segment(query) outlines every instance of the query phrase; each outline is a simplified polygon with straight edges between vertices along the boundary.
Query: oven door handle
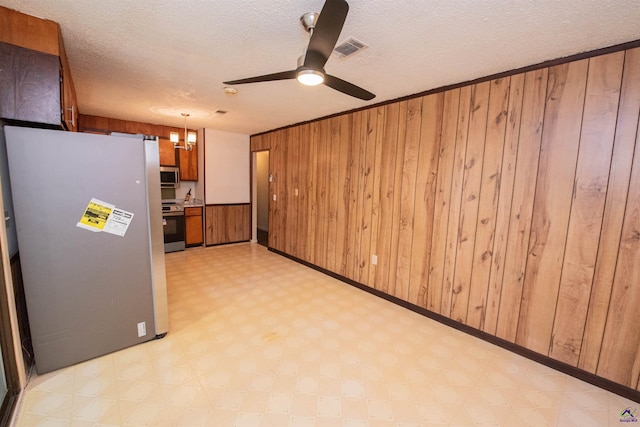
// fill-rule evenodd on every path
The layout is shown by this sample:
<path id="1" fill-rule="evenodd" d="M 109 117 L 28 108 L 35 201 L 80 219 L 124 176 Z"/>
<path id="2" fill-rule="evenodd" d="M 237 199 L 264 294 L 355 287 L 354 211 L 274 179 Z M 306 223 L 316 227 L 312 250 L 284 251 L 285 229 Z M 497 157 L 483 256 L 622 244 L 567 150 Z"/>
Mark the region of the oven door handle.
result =
<path id="1" fill-rule="evenodd" d="M 184 212 L 182 211 L 180 212 L 163 212 L 162 215 L 164 217 L 173 217 L 184 216 Z"/>

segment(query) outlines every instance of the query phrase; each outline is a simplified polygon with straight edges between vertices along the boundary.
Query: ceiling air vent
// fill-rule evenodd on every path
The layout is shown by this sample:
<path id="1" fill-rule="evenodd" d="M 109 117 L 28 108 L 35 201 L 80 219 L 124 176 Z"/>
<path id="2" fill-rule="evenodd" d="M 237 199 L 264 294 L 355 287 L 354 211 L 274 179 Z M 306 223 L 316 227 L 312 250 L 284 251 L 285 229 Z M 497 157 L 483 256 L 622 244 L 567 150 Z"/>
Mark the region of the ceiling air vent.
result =
<path id="1" fill-rule="evenodd" d="M 368 46 L 362 42 L 350 36 L 349 38 L 335 47 L 333 53 L 336 54 L 339 59 L 344 59 L 362 50 L 367 48 Z"/>

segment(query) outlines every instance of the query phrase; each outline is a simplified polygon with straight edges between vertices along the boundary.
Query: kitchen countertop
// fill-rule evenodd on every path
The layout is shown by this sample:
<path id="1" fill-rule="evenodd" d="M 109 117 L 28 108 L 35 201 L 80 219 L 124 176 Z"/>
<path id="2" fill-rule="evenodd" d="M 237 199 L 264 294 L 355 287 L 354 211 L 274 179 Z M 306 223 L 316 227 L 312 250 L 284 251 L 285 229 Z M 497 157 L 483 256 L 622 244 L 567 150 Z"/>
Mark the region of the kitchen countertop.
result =
<path id="1" fill-rule="evenodd" d="M 165 202 L 174 203 L 180 205 L 184 207 L 204 207 L 204 204 L 202 199 L 201 199 L 194 198 L 189 201 L 188 202 L 183 199 L 164 199 L 161 201 L 167 203 Z"/>
<path id="2" fill-rule="evenodd" d="M 183 200 L 182 203 L 185 208 L 188 207 L 203 207 L 204 205 L 202 200 L 201 199 L 193 198 L 192 199 L 188 201 L 189 202 Z"/>

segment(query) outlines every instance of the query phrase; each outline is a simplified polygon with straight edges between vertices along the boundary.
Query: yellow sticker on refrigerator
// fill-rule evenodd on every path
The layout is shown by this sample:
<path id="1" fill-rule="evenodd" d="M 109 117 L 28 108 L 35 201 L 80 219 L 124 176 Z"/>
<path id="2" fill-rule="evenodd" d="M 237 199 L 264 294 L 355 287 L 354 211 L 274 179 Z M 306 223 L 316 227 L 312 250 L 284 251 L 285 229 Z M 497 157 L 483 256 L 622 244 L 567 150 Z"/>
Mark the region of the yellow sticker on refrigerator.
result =
<path id="1" fill-rule="evenodd" d="M 92 198 L 77 225 L 80 228 L 95 232 L 103 232 L 124 236 L 130 224 L 134 214 L 118 208 L 114 205 L 94 198 Z"/>

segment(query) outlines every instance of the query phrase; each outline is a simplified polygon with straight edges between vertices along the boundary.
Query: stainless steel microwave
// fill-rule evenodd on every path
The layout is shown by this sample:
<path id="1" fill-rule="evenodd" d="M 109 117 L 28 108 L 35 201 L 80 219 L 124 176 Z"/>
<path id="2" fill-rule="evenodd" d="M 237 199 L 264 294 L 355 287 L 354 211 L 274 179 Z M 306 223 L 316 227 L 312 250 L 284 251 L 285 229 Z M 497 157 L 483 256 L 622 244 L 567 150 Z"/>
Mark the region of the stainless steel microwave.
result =
<path id="1" fill-rule="evenodd" d="M 161 188 L 178 188 L 180 180 L 179 175 L 179 168 L 175 167 L 168 167 L 160 166 L 160 176 Z"/>

